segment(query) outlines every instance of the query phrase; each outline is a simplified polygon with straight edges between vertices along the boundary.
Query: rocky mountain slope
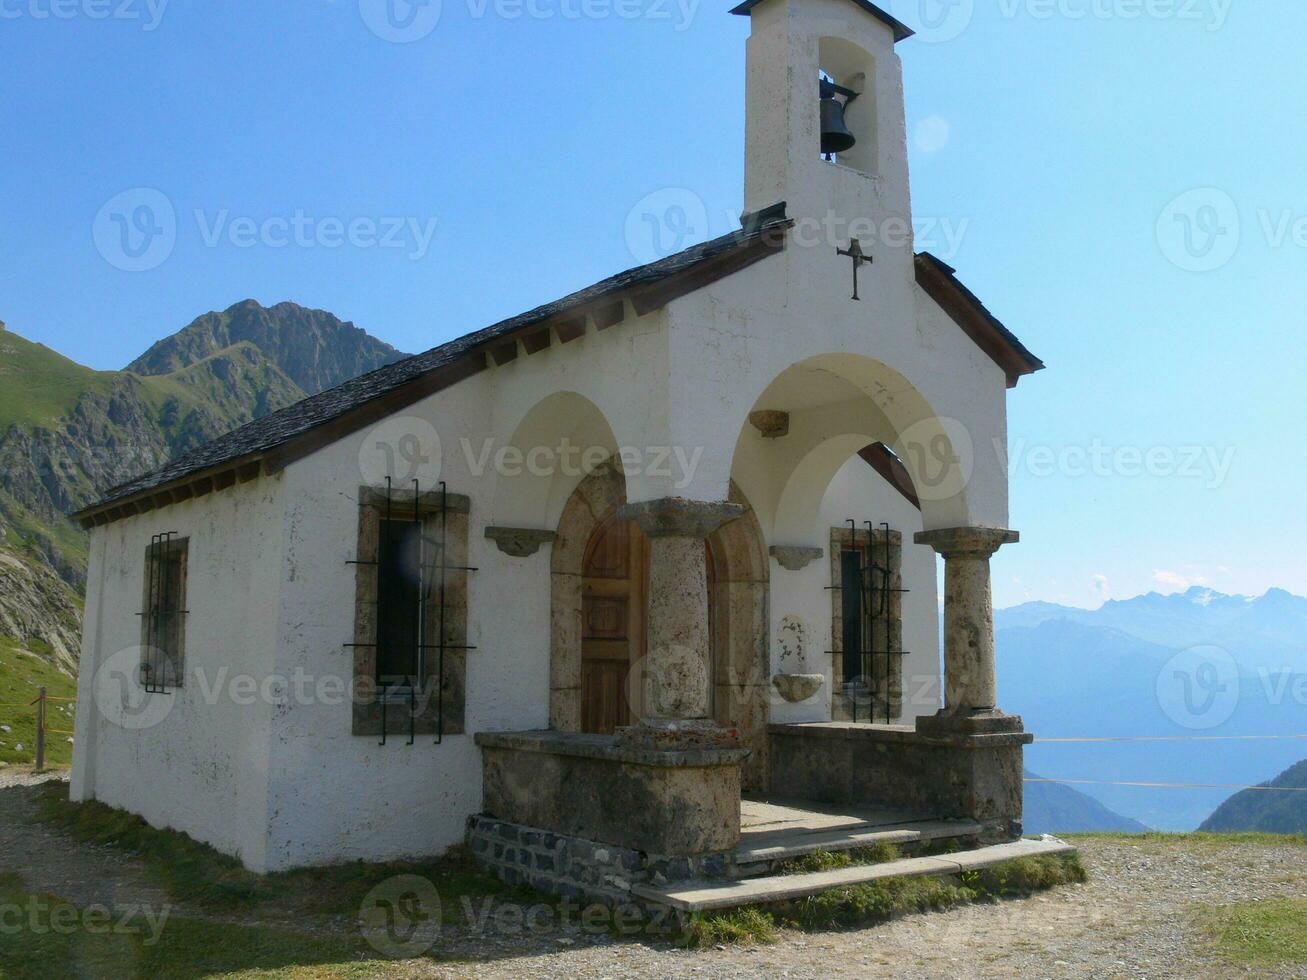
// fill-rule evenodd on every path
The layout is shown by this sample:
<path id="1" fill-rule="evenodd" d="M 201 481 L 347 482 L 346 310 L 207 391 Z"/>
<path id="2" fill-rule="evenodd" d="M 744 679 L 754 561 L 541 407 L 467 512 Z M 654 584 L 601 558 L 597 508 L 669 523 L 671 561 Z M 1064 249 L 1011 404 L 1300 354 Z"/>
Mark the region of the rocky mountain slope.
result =
<path id="1" fill-rule="evenodd" d="M 90 503 L 106 490 L 242 424 L 329 387 L 403 357 L 399 351 L 326 312 L 282 303 L 268 309 L 249 299 L 224 311 L 205 314 L 177 333 L 155 344 L 123 372 L 93 371 L 0 325 L 0 634 L 45 646 L 65 667 L 76 661 L 76 598 L 84 583 L 87 538 L 64 515 Z"/>
<path id="2" fill-rule="evenodd" d="M 1068 785 L 1048 782 L 1026 782 L 1024 789 L 1024 831 L 1027 835 L 1099 832 L 1145 833 L 1149 828 L 1138 821 L 1115 812 L 1097 800 Z M 1039 779 L 1037 775 L 1027 770 L 1025 777 Z"/>
<path id="3" fill-rule="evenodd" d="M 1307 759 L 1292 766 L 1270 781 L 1259 785 L 1275 788 L 1271 790 L 1243 790 L 1228 798 L 1200 827 L 1200 831 L 1217 833 L 1240 832 L 1258 832 L 1282 834 L 1307 834 Z"/>

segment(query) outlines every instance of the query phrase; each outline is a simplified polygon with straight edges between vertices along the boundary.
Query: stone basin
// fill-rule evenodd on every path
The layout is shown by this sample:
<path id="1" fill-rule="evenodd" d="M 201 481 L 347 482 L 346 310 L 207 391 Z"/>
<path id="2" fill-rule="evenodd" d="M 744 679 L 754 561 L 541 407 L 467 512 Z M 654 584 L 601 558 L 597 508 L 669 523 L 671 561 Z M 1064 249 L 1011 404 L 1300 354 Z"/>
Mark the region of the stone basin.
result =
<path id="1" fill-rule="evenodd" d="M 773 685 L 784 700 L 790 703 L 798 703 L 806 701 L 816 694 L 823 687 L 825 678 L 823 674 L 777 674 L 772 677 Z"/>

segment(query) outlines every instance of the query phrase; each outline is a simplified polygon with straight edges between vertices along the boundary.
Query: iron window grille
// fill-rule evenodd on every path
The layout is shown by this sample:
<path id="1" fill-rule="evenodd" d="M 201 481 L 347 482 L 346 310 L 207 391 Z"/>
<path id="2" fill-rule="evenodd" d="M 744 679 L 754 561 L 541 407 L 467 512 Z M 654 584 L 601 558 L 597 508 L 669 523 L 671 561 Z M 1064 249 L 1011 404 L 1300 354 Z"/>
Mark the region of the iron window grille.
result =
<path id="1" fill-rule="evenodd" d="M 185 631 L 188 539 L 179 537 L 175 531 L 154 534 L 146 551 L 143 611 L 139 615 L 142 621 L 142 655 L 140 670 L 142 687 L 149 694 L 171 694 L 173 689 L 182 686 Z"/>

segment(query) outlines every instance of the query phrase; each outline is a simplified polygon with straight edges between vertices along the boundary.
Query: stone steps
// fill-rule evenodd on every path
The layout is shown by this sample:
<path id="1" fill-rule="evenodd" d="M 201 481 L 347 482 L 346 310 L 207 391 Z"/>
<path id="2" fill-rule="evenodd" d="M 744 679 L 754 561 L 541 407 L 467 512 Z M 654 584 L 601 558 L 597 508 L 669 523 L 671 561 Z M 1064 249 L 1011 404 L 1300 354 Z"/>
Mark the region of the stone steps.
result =
<path id="1" fill-rule="evenodd" d="M 974 837 L 982 831 L 979 825 L 969 821 L 945 821 L 941 820 L 897 824 L 890 827 L 871 825 L 862 828 L 816 831 L 792 831 L 759 835 L 741 845 L 732 855 L 730 872 L 732 877 L 740 878 L 766 874 L 778 864 L 820 851 L 838 852 L 885 844 L 911 849 L 943 839 L 962 839 Z"/>
<path id="2" fill-rule="evenodd" d="M 954 875 L 1023 857 L 1072 853 L 1076 849 L 1063 841 L 1048 837 L 1036 840 L 1022 840 L 934 857 L 906 858 L 877 864 L 857 866 L 828 871 L 788 875 L 774 875 L 736 880 L 718 880 L 698 879 L 655 885 L 641 883 L 631 886 L 632 895 L 646 902 L 669 907 L 681 913 L 690 913 L 791 900 L 837 888 L 898 876 L 932 876 Z"/>

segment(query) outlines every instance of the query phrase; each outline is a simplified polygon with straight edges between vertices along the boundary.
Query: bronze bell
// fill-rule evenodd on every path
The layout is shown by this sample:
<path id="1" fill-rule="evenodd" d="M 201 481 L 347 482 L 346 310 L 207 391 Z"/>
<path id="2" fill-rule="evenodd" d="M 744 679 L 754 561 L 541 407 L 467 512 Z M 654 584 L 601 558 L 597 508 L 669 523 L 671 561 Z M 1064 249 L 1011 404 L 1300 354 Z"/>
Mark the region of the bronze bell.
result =
<path id="1" fill-rule="evenodd" d="M 821 154 L 826 155 L 842 153 L 853 147 L 856 142 L 856 138 L 847 127 L 844 117 L 844 110 L 848 103 L 857 97 L 856 93 L 823 79 L 820 82 L 820 94 Z M 846 101 L 842 103 L 836 98 L 836 93 L 846 96 Z"/>

